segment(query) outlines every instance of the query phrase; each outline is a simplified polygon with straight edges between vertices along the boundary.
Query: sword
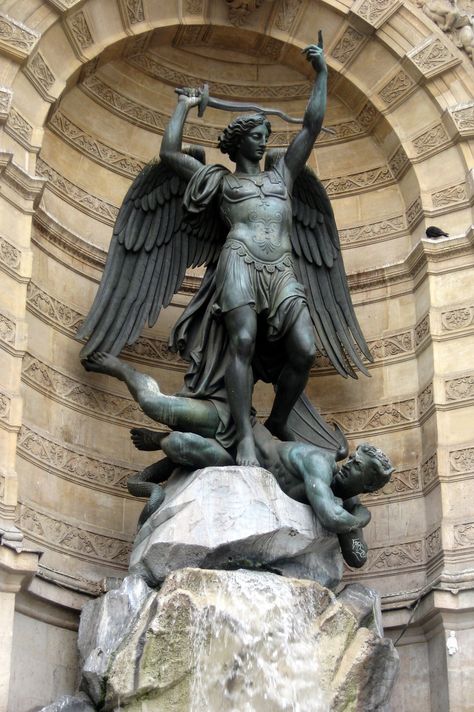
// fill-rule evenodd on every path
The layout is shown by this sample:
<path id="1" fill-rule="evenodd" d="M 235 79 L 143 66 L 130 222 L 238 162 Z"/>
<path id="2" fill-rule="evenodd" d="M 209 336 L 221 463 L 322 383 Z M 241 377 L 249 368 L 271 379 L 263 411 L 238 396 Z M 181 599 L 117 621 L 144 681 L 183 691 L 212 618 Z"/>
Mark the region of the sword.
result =
<path id="1" fill-rule="evenodd" d="M 242 102 L 223 100 L 212 97 L 209 93 L 209 86 L 206 82 L 200 89 L 179 88 L 175 89 L 176 93 L 181 94 L 191 92 L 199 92 L 199 94 L 191 94 L 191 96 L 200 96 L 200 101 L 198 105 L 198 116 L 202 117 L 207 106 L 221 110 L 234 111 L 253 111 L 267 115 L 274 115 L 279 117 L 288 123 L 299 124 L 303 124 L 303 118 L 292 117 L 278 109 L 263 107 L 253 104 Z M 336 134 L 333 129 L 322 127 L 321 130 L 327 133 Z"/>

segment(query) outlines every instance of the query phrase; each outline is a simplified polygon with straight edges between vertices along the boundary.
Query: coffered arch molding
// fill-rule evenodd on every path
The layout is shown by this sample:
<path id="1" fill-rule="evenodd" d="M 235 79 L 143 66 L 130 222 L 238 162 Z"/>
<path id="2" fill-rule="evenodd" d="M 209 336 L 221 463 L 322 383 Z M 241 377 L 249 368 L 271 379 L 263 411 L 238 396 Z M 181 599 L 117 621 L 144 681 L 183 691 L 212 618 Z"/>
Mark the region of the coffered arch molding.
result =
<path id="1" fill-rule="evenodd" d="M 365 97 L 373 107 L 377 117 L 375 131 L 388 162 L 395 161 L 395 169 L 406 176 L 399 185 L 407 210 L 419 196 L 423 210 L 433 211 L 431 195 L 446 188 L 446 177 L 444 171 L 430 172 L 429 185 L 423 167 L 423 146 L 439 151 L 441 165 L 443 161 L 442 154 L 447 150 L 454 174 L 450 179 L 451 183 L 460 185 L 467 177 L 469 153 L 452 147 L 462 141 L 453 116 L 457 108 L 469 99 L 466 75 L 473 71 L 468 62 L 423 13 L 410 3 L 390 2 L 379 0 L 359 0 L 343 10 L 337 2 L 295 3 L 295 17 L 278 14 L 278 2 L 267 4 L 273 6 L 264 13 L 256 13 L 239 32 L 256 32 L 281 45 L 287 56 L 313 40 L 312 27 L 319 23 L 325 28 L 328 63 L 335 79 L 334 86 L 349 86 L 354 96 Z M 28 54 L 16 57 L 21 63 L 11 84 L 12 95 L 8 121 L 30 126 L 30 146 L 26 140 L 18 152 L 24 154 L 24 167 L 30 166 L 42 143 L 43 131 L 51 104 L 76 82 L 81 66 L 124 38 L 179 24 L 184 27 L 217 26 L 232 28 L 225 3 L 195 2 L 188 0 L 163 3 L 91 0 L 77 3 L 49 0 L 50 12 L 46 17 L 38 12 L 22 19 L 31 23 L 32 42 Z M 417 107 L 417 113 L 422 116 L 424 125 L 417 127 L 407 124 L 406 119 L 412 112 L 402 110 L 407 103 Z M 39 100 L 33 103 L 26 84 L 33 83 Z M 12 48 L 2 45 L 1 49 L 12 57 Z"/>

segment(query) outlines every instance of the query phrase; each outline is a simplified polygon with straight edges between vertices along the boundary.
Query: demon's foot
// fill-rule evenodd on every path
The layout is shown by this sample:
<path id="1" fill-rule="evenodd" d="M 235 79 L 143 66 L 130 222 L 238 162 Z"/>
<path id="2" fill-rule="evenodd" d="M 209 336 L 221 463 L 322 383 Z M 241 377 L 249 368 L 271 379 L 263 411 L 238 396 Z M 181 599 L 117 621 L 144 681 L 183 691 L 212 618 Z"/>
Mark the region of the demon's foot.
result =
<path id="1" fill-rule="evenodd" d="M 107 374 L 123 380 L 125 373 L 125 365 L 117 357 L 105 352 L 94 352 L 87 357 L 86 359 L 82 360 L 82 364 L 87 371 L 92 371 Z"/>

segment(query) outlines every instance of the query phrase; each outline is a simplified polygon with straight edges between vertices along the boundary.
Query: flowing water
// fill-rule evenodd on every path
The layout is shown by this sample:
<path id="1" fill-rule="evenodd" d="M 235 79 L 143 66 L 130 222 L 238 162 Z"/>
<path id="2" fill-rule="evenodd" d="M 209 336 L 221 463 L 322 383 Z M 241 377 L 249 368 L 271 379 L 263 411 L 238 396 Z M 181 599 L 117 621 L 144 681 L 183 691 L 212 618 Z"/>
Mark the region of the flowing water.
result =
<path id="1" fill-rule="evenodd" d="M 196 663 L 193 677 L 191 712 L 215 711 L 228 712 L 329 712 L 328 698 L 321 688 L 317 644 L 319 633 L 315 622 L 328 603 L 327 593 L 321 593 L 312 583 L 305 587 L 300 580 L 296 587 L 291 580 L 268 573 L 238 570 L 220 577 L 219 585 L 204 585 L 200 593 L 208 605 L 196 608 L 193 658 Z"/>

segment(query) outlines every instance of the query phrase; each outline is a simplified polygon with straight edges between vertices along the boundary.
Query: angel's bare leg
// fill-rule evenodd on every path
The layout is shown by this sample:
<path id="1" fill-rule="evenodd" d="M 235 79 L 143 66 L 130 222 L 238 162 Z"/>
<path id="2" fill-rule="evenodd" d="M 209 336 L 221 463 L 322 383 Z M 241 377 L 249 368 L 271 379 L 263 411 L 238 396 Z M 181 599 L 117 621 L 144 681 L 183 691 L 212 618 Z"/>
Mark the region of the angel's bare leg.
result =
<path id="1" fill-rule="evenodd" d="M 226 389 L 230 410 L 237 430 L 237 448 L 236 461 L 237 465 L 259 466 L 256 451 L 250 416 L 253 385 L 253 378 L 251 363 L 254 351 L 257 327 L 257 318 L 254 310 L 248 304 L 229 311 L 225 315 L 225 323 L 229 338 L 229 346 L 230 360 L 225 376 Z"/>
<path id="2" fill-rule="evenodd" d="M 311 367 L 314 361 L 316 351 L 314 341 L 312 324 L 309 313 L 306 309 L 299 314 L 295 323 L 286 336 L 285 344 L 287 356 L 287 361 L 281 372 L 276 385 L 276 394 L 273 406 L 265 425 L 271 433 L 283 441 L 290 441 L 295 439 L 287 424 L 287 420 L 293 407 L 306 385 Z"/>
<path id="3" fill-rule="evenodd" d="M 151 376 L 141 373 L 111 354 L 100 352 L 95 352 L 82 362 L 86 370 L 108 374 L 125 382 L 133 398 L 137 401 L 144 412 L 152 419 L 173 429 L 186 432 L 190 431 L 211 439 L 215 434 L 219 423 L 217 411 L 211 402 L 207 401 L 177 396 L 169 396 L 161 393 L 158 384 Z"/>

